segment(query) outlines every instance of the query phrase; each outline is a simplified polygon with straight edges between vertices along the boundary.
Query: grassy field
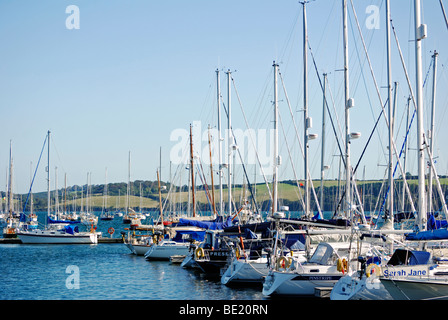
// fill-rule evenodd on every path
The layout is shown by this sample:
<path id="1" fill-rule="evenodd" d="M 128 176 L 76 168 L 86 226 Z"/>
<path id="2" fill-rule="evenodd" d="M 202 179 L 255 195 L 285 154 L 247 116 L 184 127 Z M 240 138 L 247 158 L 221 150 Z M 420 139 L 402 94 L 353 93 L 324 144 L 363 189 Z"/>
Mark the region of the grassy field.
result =
<path id="1" fill-rule="evenodd" d="M 290 183 L 282 182 L 278 184 L 278 198 L 292 202 L 299 201 L 301 196 L 296 183 Z M 155 209 L 159 207 L 158 194 L 153 194 L 151 198 L 145 197 L 131 196 L 130 201 L 130 207 L 137 208 L 142 207 L 142 209 Z M 265 183 L 261 183 L 256 186 L 256 199 L 258 203 L 270 200 L 269 192 L 272 192 L 272 184 L 269 184 L 269 190 Z M 115 196 L 107 196 L 107 207 L 109 210 L 124 209 L 126 204 L 126 197 L 122 195 L 121 197 Z M 180 203 L 188 204 L 188 192 L 177 192 L 169 195 L 170 200 L 175 204 Z M 245 192 L 247 198 L 250 198 L 250 193 L 247 187 L 244 191 L 240 186 L 233 188 L 233 199 L 238 203 L 245 198 L 243 193 Z M 102 208 L 105 200 L 103 196 L 99 194 L 94 194 L 89 199 L 89 205 L 95 209 Z M 196 190 L 195 199 L 197 204 L 209 204 L 204 190 Z M 67 200 L 67 209 L 73 210 L 74 208 L 79 211 L 81 204 L 81 198 L 74 200 Z M 375 184 L 378 186 L 383 182 L 378 180 L 370 181 L 357 181 L 358 187 Z M 324 188 L 337 187 L 338 183 L 336 180 L 328 180 L 324 182 Z M 219 190 L 215 186 L 215 203 L 219 204 Z M 448 182 L 448 178 L 440 178 L 440 182 L 445 189 Z M 228 197 L 227 189 L 223 189 L 223 200 L 226 204 Z M 408 180 L 409 186 L 414 186 L 418 183 L 417 179 Z M 314 180 L 313 183 L 315 190 L 320 187 L 320 180 Z M 166 192 L 162 194 L 163 202 L 168 195 Z M 59 199 L 60 207 L 63 208 L 64 204 L 62 199 Z M 86 206 L 86 199 L 83 199 L 83 205 Z M 344 182 L 341 182 L 341 186 L 344 187 Z M 402 180 L 396 180 L 397 184 Z M 212 193 L 211 187 L 209 192 Z M 303 187 L 301 191 L 303 195 Z"/>
<path id="2" fill-rule="evenodd" d="M 278 183 L 278 198 L 291 201 L 297 201 L 301 198 L 296 184 L 295 185 L 285 183 Z M 143 209 L 154 208 L 159 208 L 158 195 L 156 195 L 156 199 L 152 199 L 144 197 L 132 196 L 130 198 L 130 207 L 142 207 Z M 107 207 L 110 209 L 121 208 L 125 208 L 126 196 L 107 196 Z M 258 184 L 256 187 L 256 196 L 257 202 L 267 201 L 270 199 L 268 187 L 264 184 Z M 169 196 L 173 203 L 188 203 L 188 192 L 178 192 L 172 194 Z M 250 198 L 250 193 L 247 187 L 244 191 L 241 187 L 233 188 L 233 197 L 238 203 L 240 199 L 244 199 L 243 193 L 245 192 L 247 198 Z M 89 198 L 89 205 L 98 208 L 103 206 L 104 197 L 101 195 L 94 195 Z M 199 204 L 206 204 L 208 203 L 205 192 L 204 190 L 198 190 L 195 195 L 195 201 Z M 72 207 L 73 201 L 78 209 L 81 204 L 81 199 L 67 201 L 67 206 Z M 327 187 L 337 186 L 337 181 L 326 181 L 324 186 Z M 215 187 L 215 203 L 219 203 L 219 190 Z M 228 193 L 227 189 L 223 189 L 223 196 L 224 202 L 227 202 L 228 197 Z M 314 181 L 313 183 L 315 188 L 320 187 L 320 181 Z M 163 192 L 162 197 L 163 202 L 164 202 L 168 194 Z M 270 192 L 272 192 L 272 184 L 269 185 Z M 210 196 L 213 190 L 209 189 Z M 84 207 L 85 205 L 85 198 L 84 200 Z"/>

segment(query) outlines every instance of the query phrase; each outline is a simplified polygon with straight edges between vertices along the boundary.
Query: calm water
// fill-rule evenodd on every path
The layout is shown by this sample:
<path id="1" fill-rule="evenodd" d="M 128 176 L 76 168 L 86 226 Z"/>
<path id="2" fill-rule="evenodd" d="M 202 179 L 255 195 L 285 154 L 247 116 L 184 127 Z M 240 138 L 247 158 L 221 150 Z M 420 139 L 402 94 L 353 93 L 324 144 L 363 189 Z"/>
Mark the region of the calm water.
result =
<path id="1" fill-rule="evenodd" d="M 0 247 L 0 300 L 16 300 L 20 299 L 35 300 L 59 299 L 64 300 L 108 300 L 112 299 L 119 300 L 157 299 L 172 300 L 254 300 L 265 299 L 259 288 L 229 288 L 221 284 L 219 279 L 206 279 L 198 271 L 187 270 L 164 261 L 147 261 L 142 257 L 131 254 L 128 248 L 123 244 L 73 245 L 37 245 L 3 244 Z M 109 236 L 106 232 L 111 225 L 115 228 L 114 237 L 119 237 L 121 232 L 126 226 L 121 223 L 121 219 L 116 217 L 114 221 L 98 221 L 98 230 Z M 68 289 L 74 284 L 71 280 L 74 274 L 71 265 L 79 272 L 79 288 Z"/>

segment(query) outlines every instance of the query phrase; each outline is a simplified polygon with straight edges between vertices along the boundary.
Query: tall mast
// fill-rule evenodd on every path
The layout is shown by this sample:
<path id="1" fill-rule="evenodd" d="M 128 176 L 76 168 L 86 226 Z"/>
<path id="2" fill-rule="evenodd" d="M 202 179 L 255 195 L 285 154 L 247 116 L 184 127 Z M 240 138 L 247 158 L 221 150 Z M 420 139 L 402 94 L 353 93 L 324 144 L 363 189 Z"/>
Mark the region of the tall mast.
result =
<path id="1" fill-rule="evenodd" d="M 66 205 L 67 203 L 67 175 L 65 172 L 64 177 L 64 214 L 67 213 Z"/>
<path id="2" fill-rule="evenodd" d="M 272 214 L 276 213 L 278 210 L 278 166 L 279 162 L 278 157 L 278 94 L 277 85 L 278 65 L 274 61 L 273 65 L 274 69 L 274 147 L 273 170 L 273 197 Z"/>
<path id="3" fill-rule="evenodd" d="M 30 214 L 32 215 L 34 212 L 33 204 L 33 200 L 32 183 L 32 170 L 33 164 L 31 160 L 30 165 Z"/>
<path id="4" fill-rule="evenodd" d="M 423 87 L 422 72 L 422 52 L 421 43 L 422 39 L 426 38 L 426 25 L 421 24 L 420 12 L 421 8 L 420 0 L 414 0 L 415 28 L 415 47 L 416 69 L 416 89 L 417 111 L 417 139 L 418 161 L 418 219 L 417 223 L 420 231 L 426 230 L 426 220 L 425 187 L 425 160 L 424 153 L 423 106 L 423 96 L 422 91 Z"/>
<path id="5" fill-rule="evenodd" d="M 435 50 L 432 57 L 433 59 L 433 86 L 432 97 L 431 120 L 431 126 L 429 134 L 430 143 L 429 148 L 431 154 L 434 160 L 434 135 L 435 129 L 434 125 L 435 119 L 435 109 L 436 91 L 437 81 L 436 77 L 437 71 L 437 60 L 438 54 Z M 431 162 L 430 162 L 428 182 L 429 187 L 428 190 L 428 209 L 431 213 L 433 211 L 432 204 L 432 188 L 433 184 L 432 182 L 433 178 L 433 174 L 431 166 Z"/>
<path id="6" fill-rule="evenodd" d="M 393 213 L 394 193 L 393 164 L 393 123 L 394 123 L 393 119 L 392 96 L 392 83 L 391 66 L 390 59 L 391 61 L 390 38 L 390 0 L 386 0 L 386 32 L 387 54 L 387 73 L 388 107 L 389 130 L 388 134 L 389 140 L 389 150 L 388 173 L 388 177 L 389 191 L 388 196 L 389 218 L 393 223 L 394 214 Z"/>
<path id="7" fill-rule="evenodd" d="M 159 205 L 160 215 L 162 227 L 164 226 L 163 215 L 162 200 L 161 191 L 160 178 L 159 173 L 160 167 L 158 171 L 157 169 L 158 188 L 159 194 Z"/>
<path id="8" fill-rule="evenodd" d="M 216 212 L 215 201 L 214 188 L 213 169 L 212 157 L 211 146 L 211 141 L 210 128 L 210 124 L 209 127 L 208 134 L 209 146 L 210 164 L 211 177 L 212 195 L 212 202 L 213 214 L 216 219 Z"/>
<path id="9" fill-rule="evenodd" d="M 8 182 L 9 180 L 8 186 L 7 205 L 7 209 L 8 215 L 10 215 L 11 217 L 13 209 L 12 208 L 13 204 L 12 197 L 13 199 L 12 192 L 12 169 L 13 165 L 12 156 L 12 140 L 10 140 L 10 148 L 9 167 L 9 175 Z"/>
<path id="10" fill-rule="evenodd" d="M 125 211 L 127 215 L 128 213 L 128 209 L 130 206 L 130 179 L 131 157 L 131 153 L 129 150 L 128 159 L 128 177 L 127 190 L 126 203 L 126 207 Z"/>
<path id="11" fill-rule="evenodd" d="M 107 175 L 107 166 L 105 169 L 105 185 L 104 189 L 105 197 L 104 203 L 105 202 L 104 210 L 107 211 L 108 203 L 108 192 Z"/>
<path id="12" fill-rule="evenodd" d="M 47 166 L 47 218 L 45 221 L 46 224 L 50 215 L 51 198 L 50 191 L 50 132 L 49 130 L 47 134 L 48 139 L 47 140 L 48 145 Z"/>
<path id="13" fill-rule="evenodd" d="M 309 166 L 308 161 L 309 137 L 309 133 L 308 129 L 311 127 L 311 120 L 308 116 L 308 90 L 307 75 L 308 71 L 307 52 L 307 45 L 308 39 L 307 28 L 306 5 L 306 1 L 303 1 L 303 61 L 303 75 L 304 85 L 303 90 L 304 98 L 303 96 L 304 110 L 304 161 L 305 193 L 305 216 L 309 217 L 310 211 L 310 189 L 308 175 L 308 168 Z"/>
<path id="14" fill-rule="evenodd" d="M 219 177 L 220 199 L 220 214 L 223 214 L 224 210 L 223 205 L 223 184 L 222 179 L 223 181 L 222 162 L 222 144 L 223 138 L 222 140 L 221 125 L 221 112 L 220 101 L 221 97 L 220 88 L 220 74 L 218 69 L 216 70 L 217 82 L 217 98 L 218 120 L 218 146 L 219 168 Z"/>
<path id="15" fill-rule="evenodd" d="M 403 169 L 404 175 L 406 175 L 407 161 L 408 141 L 408 139 L 405 139 L 404 145 L 403 162 Z M 407 101 L 406 114 L 406 131 L 409 126 L 409 109 L 410 105 L 411 97 L 408 97 Z M 405 187 L 403 183 L 402 192 L 401 211 L 404 211 L 405 207 Z M 404 182 L 404 177 L 403 180 Z"/>
<path id="16" fill-rule="evenodd" d="M 192 195 L 193 205 L 192 203 L 193 211 L 193 217 L 197 216 L 196 215 L 195 206 L 195 192 L 194 173 L 194 169 L 193 150 L 192 129 L 192 127 L 190 124 L 190 169 L 191 177 L 192 191 Z"/>
<path id="17" fill-rule="evenodd" d="M 229 70 L 226 72 L 227 76 L 227 90 L 228 95 L 227 99 L 228 103 L 228 183 L 227 181 L 228 189 L 228 201 L 229 215 L 231 215 L 232 211 L 232 187 L 231 178 L 232 174 L 231 170 L 232 166 L 232 160 L 233 136 L 231 124 L 231 71 Z"/>
<path id="18" fill-rule="evenodd" d="M 326 89 L 327 77 L 327 73 L 323 73 L 323 101 L 322 122 L 322 136 L 321 157 L 321 176 L 320 197 L 320 206 L 323 211 L 324 206 L 323 187 L 324 176 L 325 172 L 324 173 L 325 167 L 324 161 L 325 151 L 325 138 L 326 106 Z"/>
<path id="19" fill-rule="evenodd" d="M 346 217 L 351 219 L 351 214 L 352 210 L 351 205 L 351 170 L 350 147 L 350 115 L 349 110 L 353 105 L 353 101 L 350 97 L 349 92 L 349 76 L 348 53 L 348 41 L 347 18 L 347 0 L 342 0 L 343 4 L 343 39 L 344 61 L 344 76 L 345 98 L 345 133 L 346 139 L 345 143 L 346 175 L 346 190 L 345 194 L 346 200 Z"/>

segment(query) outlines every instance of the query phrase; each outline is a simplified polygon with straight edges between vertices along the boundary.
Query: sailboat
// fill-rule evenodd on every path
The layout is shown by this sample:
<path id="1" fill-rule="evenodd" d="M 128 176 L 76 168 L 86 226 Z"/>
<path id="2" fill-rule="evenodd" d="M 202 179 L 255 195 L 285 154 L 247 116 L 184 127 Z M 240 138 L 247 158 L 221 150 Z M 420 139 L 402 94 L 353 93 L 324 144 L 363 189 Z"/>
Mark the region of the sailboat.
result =
<path id="1" fill-rule="evenodd" d="M 13 170 L 12 147 L 12 143 L 10 140 L 10 160 L 9 173 L 7 189 L 7 200 L 5 216 L 5 220 L 6 224 L 3 229 L 3 238 L 17 238 L 17 232 L 21 224 L 21 223 L 14 212 L 13 198 L 12 183 L 13 179 L 12 178 Z"/>
<path id="2" fill-rule="evenodd" d="M 416 99 L 418 144 L 419 148 L 418 161 L 419 193 L 418 198 L 419 204 L 416 224 L 417 230 L 406 236 L 406 240 L 418 243 L 418 250 L 408 250 L 404 251 L 397 249 L 388 264 L 381 268 L 380 281 L 395 300 L 448 300 L 448 265 L 444 263 L 443 257 L 434 257 L 428 251 L 432 241 L 437 247 L 439 242 L 448 239 L 448 231 L 447 227 L 434 230 L 427 230 L 426 221 L 427 217 L 426 198 L 425 190 L 424 151 L 428 151 L 430 167 L 437 180 L 434 163 L 431 152 L 427 146 L 423 129 L 423 93 L 421 41 L 426 38 L 426 25 L 421 23 L 421 5 L 420 0 L 414 0 L 415 28 L 416 74 L 416 86 L 417 90 Z M 446 204 L 442 196 L 442 204 L 445 214 L 447 213 Z"/>
<path id="3" fill-rule="evenodd" d="M 104 188 L 103 195 L 104 193 L 103 204 L 103 211 L 100 217 L 100 220 L 107 221 L 113 220 L 115 216 L 107 209 L 108 205 L 108 197 L 107 178 L 107 167 L 106 170 L 105 177 L 106 175 Z"/>
<path id="4" fill-rule="evenodd" d="M 148 251 L 144 255 L 147 260 L 170 260 L 170 257 L 175 256 L 187 256 L 193 241 L 201 242 L 204 239 L 205 231 L 201 228 L 186 226 L 188 227 L 175 227 L 171 228 L 164 227 L 160 235 L 155 233 L 154 242 L 149 247 Z M 159 190 L 159 207 L 160 211 L 161 225 L 164 226 L 163 221 L 163 214 L 161 190 L 159 172 L 157 171 L 158 184 Z"/>
<path id="5" fill-rule="evenodd" d="M 98 241 L 98 234 L 92 230 L 92 232 L 80 232 L 77 225 L 69 224 L 58 224 L 60 223 L 51 224 L 47 223 L 50 216 L 50 199 L 51 201 L 50 188 L 50 131 L 48 131 L 46 141 L 48 145 L 47 195 L 47 199 L 48 203 L 47 208 L 46 226 L 44 229 L 20 230 L 17 234 L 23 244 L 96 244 Z"/>

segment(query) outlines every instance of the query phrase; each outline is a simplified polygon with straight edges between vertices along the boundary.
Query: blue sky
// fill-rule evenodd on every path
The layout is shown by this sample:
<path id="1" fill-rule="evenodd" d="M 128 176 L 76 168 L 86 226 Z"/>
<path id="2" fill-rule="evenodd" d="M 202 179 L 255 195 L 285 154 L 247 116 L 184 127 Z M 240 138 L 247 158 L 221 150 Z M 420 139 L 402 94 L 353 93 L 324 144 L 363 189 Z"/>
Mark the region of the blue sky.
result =
<path id="1" fill-rule="evenodd" d="M 215 70 L 231 70 L 251 129 L 272 128 L 272 61 L 279 61 L 299 130 L 302 126 L 302 6 L 297 0 L 229 1 L 173 1 L 125 0 L 19 1 L 4 0 L 0 4 L 0 108 L 2 115 L 0 142 L 0 190 L 4 189 L 8 165 L 9 141 L 13 143 L 15 190 L 21 193 L 28 191 L 30 175 L 30 162 L 36 165 L 47 130 L 51 130 L 54 143 L 52 147 L 52 172 L 57 165 L 60 185 L 66 172 L 69 185 L 86 183 L 86 172 L 92 172 L 92 184 L 104 183 L 106 166 L 109 182 L 125 182 L 127 178 L 128 151 L 132 159 L 131 179 L 154 180 L 159 162 L 159 149 L 162 148 L 162 180 L 168 180 L 170 150 L 176 142 L 170 141 L 170 134 L 177 129 L 188 130 L 190 122 L 201 121 L 203 131 L 209 123 L 216 127 Z M 342 126 L 342 73 L 337 70 L 342 68 L 341 1 L 317 0 L 307 5 L 309 38 L 319 72 L 329 72 L 329 83 Z M 350 65 L 351 89 L 357 105 L 352 111 L 352 131 L 361 131 L 363 136 L 352 145 L 353 161 L 357 161 L 380 109 L 367 64 L 360 67 L 364 57 L 350 4 Z M 428 0 L 424 1 L 423 22 L 428 24 L 428 36 L 423 45 L 423 74 L 429 69 L 432 49 L 439 51 L 439 69 L 436 153 L 439 173 L 444 175 L 448 170 L 446 159 L 448 155 L 441 142 L 447 133 L 443 125 L 446 121 L 447 83 L 445 67 L 448 57 L 447 31 L 438 0 Z M 353 0 L 368 46 L 379 86 L 386 86 L 384 0 Z M 414 76 L 413 19 L 412 5 L 406 0 L 393 0 L 392 16 L 413 84 Z M 361 165 L 366 168 L 366 178 L 383 178 L 385 159 L 387 133 L 383 121 Z M 313 131 L 321 135 L 322 97 L 310 56 L 309 73 L 309 112 L 313 119 Z M 398 57 L 395 43 L 392 38 L 393 78 L 400 83 L 397 116 L 397 122 L 402 123 L 402 114 L 408 89 Z M 285 127 L 300 178 L 303 170 L 285 97 L 281 94 L 279 103 Z M 80 29 L 66 29 L 66 7 L 75 4 L 80 10 Z M 380 8 L 380 28 L 374 30 L 366 29 L 367 9 L 370 4 Z M 331 165 L 329 177 L 337 177 L 335 140 L 328 136 L 326 162 Z M 319 178 L 320 139 L 310 145 L 312 178 Z M 237 97 L 232 96 L 232 111 L 234 128 L 246 129 Z M 281 143 L 283 162 L 280 174 L 282 179 L 293 179 L 286 145 Z M 44 160 L 37 174 L 34 190 L 45 190 Z M 222 94 L 226 97 L 225 76 L 221 76 Z M 415 161 L 409 160 L 409 171 L 416 173 Z M 402 135 L 397 128 L 397 145 L 401 147 Z M 411 147 L 415 148 L 415 139 L 410 138 Z M 382 88 L 383 102 L 386 94 Z"/>

